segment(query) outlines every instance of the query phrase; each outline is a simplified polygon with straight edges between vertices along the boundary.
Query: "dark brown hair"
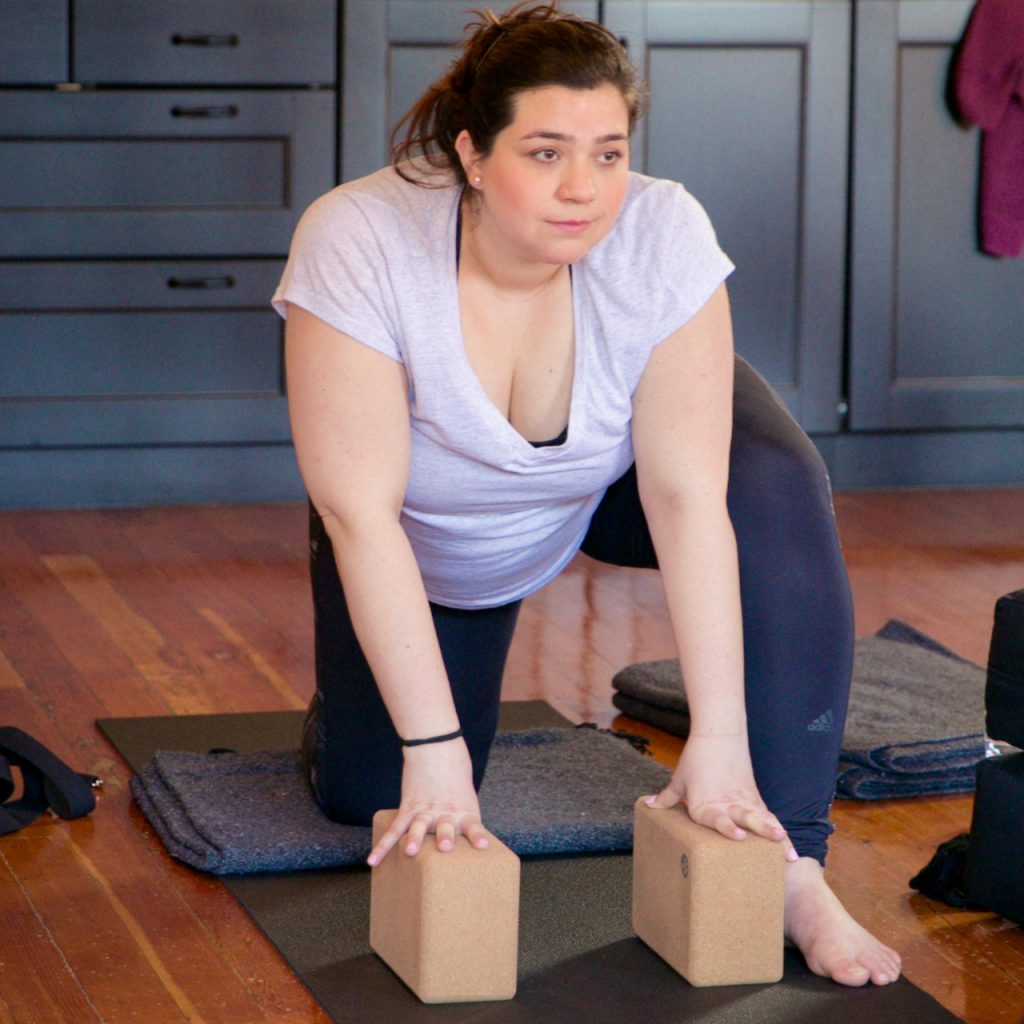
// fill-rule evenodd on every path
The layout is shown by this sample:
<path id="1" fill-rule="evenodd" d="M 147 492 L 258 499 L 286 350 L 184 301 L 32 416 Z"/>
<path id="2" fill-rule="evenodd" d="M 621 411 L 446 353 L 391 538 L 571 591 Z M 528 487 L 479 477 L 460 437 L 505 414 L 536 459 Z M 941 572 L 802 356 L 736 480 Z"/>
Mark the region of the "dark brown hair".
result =
<path id="1" fill-rule="evenodd" d="M 435 82 L 399 122 L 392 136 L 392 161 L 400 175 L 413 183 L 429 186 L 431 182 L 412 176 L 402 163 L 413 158 L 421 158 L 434 169 L 451 169 L 460 185 L 467 182 L 454 143 L 460 132 L 466 129 L 478 153 L 489 155 L 496 135 L 514 120 L 514 100 L 520 92 L 551 86 L 588 90 L 609 83 L 618 89 L 627 105 L 630 133 L 642 112 L 643 92 L 636 72 L 620 42 L 604 26 L 558 11 L 556 3 L 518 3 L 500 16 L 485 10 L 470 12 L 476 16 L 464 29 L 470 34 L 444 76 Z"/>

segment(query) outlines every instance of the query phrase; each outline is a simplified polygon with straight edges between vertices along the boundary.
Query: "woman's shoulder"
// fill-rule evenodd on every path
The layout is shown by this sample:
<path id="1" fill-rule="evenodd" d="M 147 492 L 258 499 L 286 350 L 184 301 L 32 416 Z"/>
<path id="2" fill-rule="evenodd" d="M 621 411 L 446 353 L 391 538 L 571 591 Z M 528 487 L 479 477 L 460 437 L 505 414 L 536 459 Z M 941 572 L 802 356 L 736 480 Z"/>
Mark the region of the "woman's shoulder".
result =
<path id="1" fill-rule="evenodd" d="M 419 184 L 402 176 L 394 166 L 387 166 L 369 175 L 340 184 L 314 201 L 301 217 L 300 228 L 305 234 L 321 235 L 350 243 L 368 233 L 381 242 L 390 239 L 408 245 L 412 238 L 420 234 L 429 237 L 433 228 L 446 219 L 455 202 L 458 190 L 450 176 L 443 177 L 436 172 L 432 178 L 423 178 L 424 184 Z"/>
<path id="2" fill-rule="evenodd" d="M 708 258 L 720 254 L 717 238 L 709 216 L 699 201 L 679 182 L 631 172 L 625 198 L 614 228 L 592 252 L 593 264 L 612 270 L 618 268 L 632 275 L 636 268 L 651 265 L 665 267 L 687 262 L 692 259 Z"/>
<path id="3" fill-rule="evenodd" d="M 703 229 L 705 225 L 710 226 L 708 215 L 696 197 L 679 181 L 649 176 L 638 172 L 630 172 L 627 191 L 619 221 L 619 227 L 630 228 L 642 226 L 645 231 L 657 231 L 661 233 L 677 232 L 681 229 Z"/>

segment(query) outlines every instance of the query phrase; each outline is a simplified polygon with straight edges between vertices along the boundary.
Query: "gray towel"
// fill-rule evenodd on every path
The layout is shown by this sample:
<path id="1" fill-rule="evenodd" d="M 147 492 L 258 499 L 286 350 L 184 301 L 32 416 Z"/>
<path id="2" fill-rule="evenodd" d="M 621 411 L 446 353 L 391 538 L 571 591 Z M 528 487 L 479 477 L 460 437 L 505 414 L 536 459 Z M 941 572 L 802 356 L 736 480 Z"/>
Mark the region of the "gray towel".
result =
<path id="1" fill-rule="evenodd" d="M 293 750 L 252 754 L 159 752 L 131 782 L 132 794 L 172 855 L 197 868 L 217 874 L 323 868 L 363 863 L 370 849 L 370 828 L 331 823 L 317 805 Z M 485 825 L 518 855 L 627 850 L 631 849 L 633 804 L 638 796 L 662 789 L 670 773 L 618 736 L 590 729 L 551 728 L 498 734 L 480 796 Z"/>
<path id="2" fill-rule="evenodd" d="M 975 765 L 994 750 L 983 735 L 985 670 L 959 657 L 930 638 L 898 620 L 891 620 L 879 633 L 856 641 L 853 681 L 837 777 L 837 795 L 858 800 L 973 791 Z M 689 717 L 677 660 L 662 660 L 628 666 L 613 678 L 615 705 L 626 714 L 685 737 L 689 729 Z"/>

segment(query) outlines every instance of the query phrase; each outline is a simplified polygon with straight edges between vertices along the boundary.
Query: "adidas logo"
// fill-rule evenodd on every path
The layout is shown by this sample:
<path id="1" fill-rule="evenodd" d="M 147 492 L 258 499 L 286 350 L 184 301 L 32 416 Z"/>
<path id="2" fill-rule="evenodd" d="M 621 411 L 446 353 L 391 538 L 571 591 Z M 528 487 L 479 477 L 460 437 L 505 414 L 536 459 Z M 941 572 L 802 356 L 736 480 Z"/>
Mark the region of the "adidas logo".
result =
<path id="1" fill-rule="evenodd" d="M 832 709 L 830 709 L 818 717 L 807 726 L 807 731 L 820 732 L 832 732 L 834 727 L 835 718 Z"/>

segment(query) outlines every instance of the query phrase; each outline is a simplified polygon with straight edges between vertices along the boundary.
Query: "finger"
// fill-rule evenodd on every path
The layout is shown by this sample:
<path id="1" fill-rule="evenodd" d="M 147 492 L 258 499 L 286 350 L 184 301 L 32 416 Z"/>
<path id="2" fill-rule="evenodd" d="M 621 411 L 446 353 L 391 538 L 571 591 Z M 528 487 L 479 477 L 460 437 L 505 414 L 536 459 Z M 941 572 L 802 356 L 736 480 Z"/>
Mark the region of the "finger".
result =
<path id="1" fill-rule="evenodd" d="M 735 805 L 729 809 L 733 820 L 741 828 L 772 841 L 783 843 L 786 860 L 792 862 L 798 860 L 799 856 L 785 829 L 776 817 L 767 812 L 760 812 L 754 809 L 740 805 Z"/>
<path id="2" fill-rule="evenodd" d="M 696 808 L 687 808 L 691 818 L 694 822 L 718 832 L 729 839 L 742 840 L 747 834 L 745 830 L 733 820 L 732 816 L 719 805 Z"/>
<path id="3" fill-rule="evenodd" d="M 473 847 L 477 849 L 484 849 L 489 846 L 490 838 L 489 834 L 480 821 L 472 818 L 468 818 L 463 820 L 460 827 L 462 833 Z"/>
<path id="4" fill-rule="evenodd" d="M 367 863 L 372 867 L 377 866 L 394 847 L 405 832 L 405 826 L 400 818 L 396 817 L 390 826 L 373 848 L 367 859 Z"/>
<path id="5" fill-rule="evenodd" d="M 747 830 L 740 825 L 728 813 L 722 812 L 718 812 L 714 817 L 711 827 L 728 838 L 737 840 L 741 840 L 745 838 L 747 834 Z"/>
<path id="6" fill-rule="evenodd" d="M 431 815 L 421 814 L 413 818 L 403 843 L 404 852 L 409 856 L 414 856 L 419 853 L 422 848 L 425 837 L 430 828 L 431 822 Z"/>
<path id="7" fill-rule="evenodd" d="M 645 797 L 644 802 L 649 807 L 657 809 L 667 809 L 677 805 L 682 799 L 682 793 L 670 784 L 659 793 L 655 795 Z"/>
<path id="8" fill-rule="evenodd" d="M 792 862 L 799 859 L 799 855 L 785 829 L 774 815 L 751 812 L 749 816 L 742 824 L 756 834 L 772 841 L 783 843 L 786 861 Z"/>
<path id="9" fill-rule="evenodd" d="M 775 841 L 784 841 L 787 836 L 786 832 L 779 821 L 767 812 L 741 805 L 733 805 L 729 811 L 735 822 L 742 827 L 762 837 Z"/>
<path id="10" fill-rule="evenodd" d="M 440 816 L 435 820 L 434 827 L 436 845 L 438 850 L 444 852 L 449 852 L 454 849 L 456 830 L 455 820 L 450 815 Z"/>

